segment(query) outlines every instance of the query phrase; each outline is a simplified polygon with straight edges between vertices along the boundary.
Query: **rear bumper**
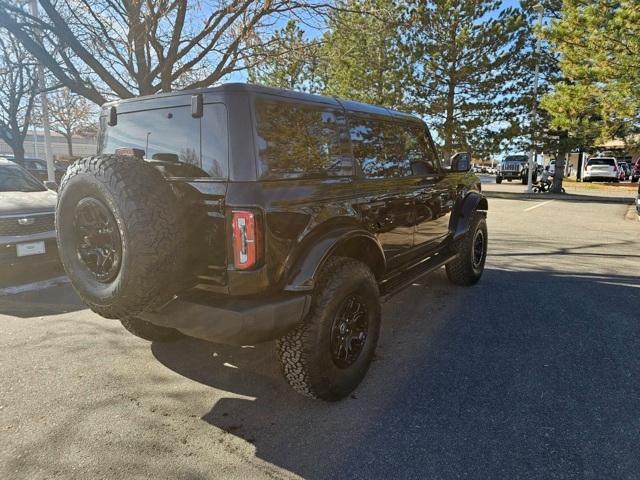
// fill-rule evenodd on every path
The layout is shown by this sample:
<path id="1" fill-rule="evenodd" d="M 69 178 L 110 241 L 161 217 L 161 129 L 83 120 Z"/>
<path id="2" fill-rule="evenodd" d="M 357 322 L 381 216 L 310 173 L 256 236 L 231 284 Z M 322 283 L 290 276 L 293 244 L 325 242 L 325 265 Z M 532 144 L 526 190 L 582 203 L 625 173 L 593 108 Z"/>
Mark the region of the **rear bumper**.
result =
<path id="1" fill-rule="evenodd" d="M 309 311 L 311 295 L 292 294 L 269 299 L 257 298 L 246 299 L 234 297 L 210 299 L 196 298 L 176 298 L 157 311 L 141 313 L 139 317 L 158 326 L 174 328 L 187 335 L 213 342 L 237 345 L 254 344 L 279 338 L 294 328 Z"/>
<path id="2" fill-rule="evenodd" d="M 597 175 L 584 175 L 583 177 L 583 181 L 600 181 L 607 182 L 614 181 L 620 177 L 616 177 L 618 176 L 601 175 L 595 174 Z"/>

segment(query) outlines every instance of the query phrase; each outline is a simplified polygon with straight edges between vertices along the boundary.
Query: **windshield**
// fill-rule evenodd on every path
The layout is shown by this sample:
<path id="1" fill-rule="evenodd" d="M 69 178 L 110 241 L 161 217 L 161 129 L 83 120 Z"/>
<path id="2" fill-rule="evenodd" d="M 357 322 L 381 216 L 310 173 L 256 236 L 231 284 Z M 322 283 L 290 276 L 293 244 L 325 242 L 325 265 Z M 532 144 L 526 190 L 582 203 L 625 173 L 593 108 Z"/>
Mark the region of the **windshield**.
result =
<path id="1" fill-rule="evenodd" d="M 45 187 L 38 181 L 29 174 L 16 165 L 0 165 L 0 192 L 31 192 L 44 191 Z"/>
<path id="2" fill-rule="evenodd" d="M 507 156 L 504 160 L 504 162 L 515 162 L 513 161 L 522 162 L 526 162 L 528 159 L 526 155 L 514 155 L 510 156 Z"/>
<path id="3" fill-rule="evenodd" d="M 596 165 L 614 166 L 616 161 L 612 158 L 593 158 L 588 161 L 587 165 L 591 166 Z"/>

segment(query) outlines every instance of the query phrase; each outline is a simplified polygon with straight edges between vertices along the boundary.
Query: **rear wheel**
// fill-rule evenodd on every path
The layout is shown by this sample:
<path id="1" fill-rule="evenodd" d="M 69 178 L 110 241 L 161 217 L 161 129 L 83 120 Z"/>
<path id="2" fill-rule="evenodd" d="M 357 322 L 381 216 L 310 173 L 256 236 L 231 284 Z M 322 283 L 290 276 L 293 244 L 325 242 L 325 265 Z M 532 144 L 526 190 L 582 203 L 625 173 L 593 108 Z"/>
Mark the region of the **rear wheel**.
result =
<path id="1" fill-rule="evenodd" d="M 448 279 L 454 284 L 464 286 L 469 286 L 478 282 L 482 275 L 486 259 L 488 240 L 486 220 L 483 213 L 476 211 L 471 221 L 468 232 L 460 239 L 455 242 L 454 249 L 458 255 L 457 258 L 450 262 L 446 266 L 446 271 Z"/>
<path id="2" fill-rule="evenodd" d="M 297 328 L 279 340 L 277 346 L 283 374 L 288 383 L 298 392 L 309 397 L 330 401 L 340 400 L 351 393 L 363 379 L 373 358 L 378 339 L 380 326 L 380 298 L 376 280 L 370 269 L 363 263 L 350 258 L 336 257 L 330 259 L 321 271 L 309 314 Z"/>
<path id="3" fill-rule="evenodd" d="M 128 318 L 126 319 L 121 319 L 120 321 L 124 328 L 131 333 L 136 336 L 149 341 L 162 342 L 169 342 L 177 340 L 184 336 L 177 330 L 170 328 L 158 326 L 138 318 Z"/>

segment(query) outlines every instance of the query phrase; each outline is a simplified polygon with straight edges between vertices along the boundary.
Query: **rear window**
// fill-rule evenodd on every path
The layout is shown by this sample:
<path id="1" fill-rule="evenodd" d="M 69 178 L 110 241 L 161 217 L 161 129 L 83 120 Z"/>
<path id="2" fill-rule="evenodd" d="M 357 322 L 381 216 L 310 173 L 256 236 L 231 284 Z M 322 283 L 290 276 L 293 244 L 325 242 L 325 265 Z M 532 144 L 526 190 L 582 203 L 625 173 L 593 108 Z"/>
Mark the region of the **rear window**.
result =
<path id="1" fill-rule="evenodd" d="M 593 159 L 589 159 L 587 165 L 590 166 L 598 165 L 611 166 L 615 166 L 615 159 L 609 158 L 591 158 Z"/>
<path id="2" fill-rule="evenodd" d="M 113 153 L 120 148 L 135 148 L 145 151 L 144 158 L 157 162 L 168 176 L 205 177 L 226 178 L 228 174 L 228 152 L 227 113 L 224 104 L 205 104 L 202 118 L 192 118 L 191 108 L 187 106 L 174 107 L 118 114 L 116 126 L 108 126 L 105 117 L 101 117 L 101 135 L 98 147 L 98 153 Z"/>
<path id="3" fill-rule="evenodd" d="M 328 107 L 261 98 L 257 98 L 255 102 L 257 143 L 260 173 L 262 178 L 273 179 L 346 176 L 352 174 L 352 163 L 349 151 L 344 114 L 339 110 Z"/>

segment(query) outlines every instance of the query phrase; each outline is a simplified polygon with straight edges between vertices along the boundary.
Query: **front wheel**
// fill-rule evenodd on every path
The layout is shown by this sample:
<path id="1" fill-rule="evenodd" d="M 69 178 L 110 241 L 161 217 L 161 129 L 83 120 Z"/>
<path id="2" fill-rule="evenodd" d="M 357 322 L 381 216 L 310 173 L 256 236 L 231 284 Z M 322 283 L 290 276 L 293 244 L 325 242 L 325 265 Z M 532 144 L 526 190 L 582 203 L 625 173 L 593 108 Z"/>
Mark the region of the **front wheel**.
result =
<path id="1" fill-rule="evenodd" d="M 336 257 L 330 259 L 322 269 L 308 315 L 298 327 L 278 341 L 277 348 L 284 377 L 296 391 L 308 397 L 330 401 L 337 401 L 349 395 L 363 379 L 372 361 L 379 335 L 381 310 L 377 282 L 371 270 L 363 263 L 350 258 Z"/>
<path id="2" fill-rule="evenodd" d="M 486 259 L 488 240 L 488 234 L 485 215 L 481 212 L 476 211 L 466 234 L 454 243 L 454 249 L 458 256 L 446 265 L 446 271 L 448 279 L 454 284 L 464 286 L 469 286 L 478 282 L 482 275 Z"/>
<path id="3" fill-rule="evenodd" d="M 496 182 L 497 184 L 501 184 L 502 182 L 502 177 L 498 176 L 496 178 Z"/>

